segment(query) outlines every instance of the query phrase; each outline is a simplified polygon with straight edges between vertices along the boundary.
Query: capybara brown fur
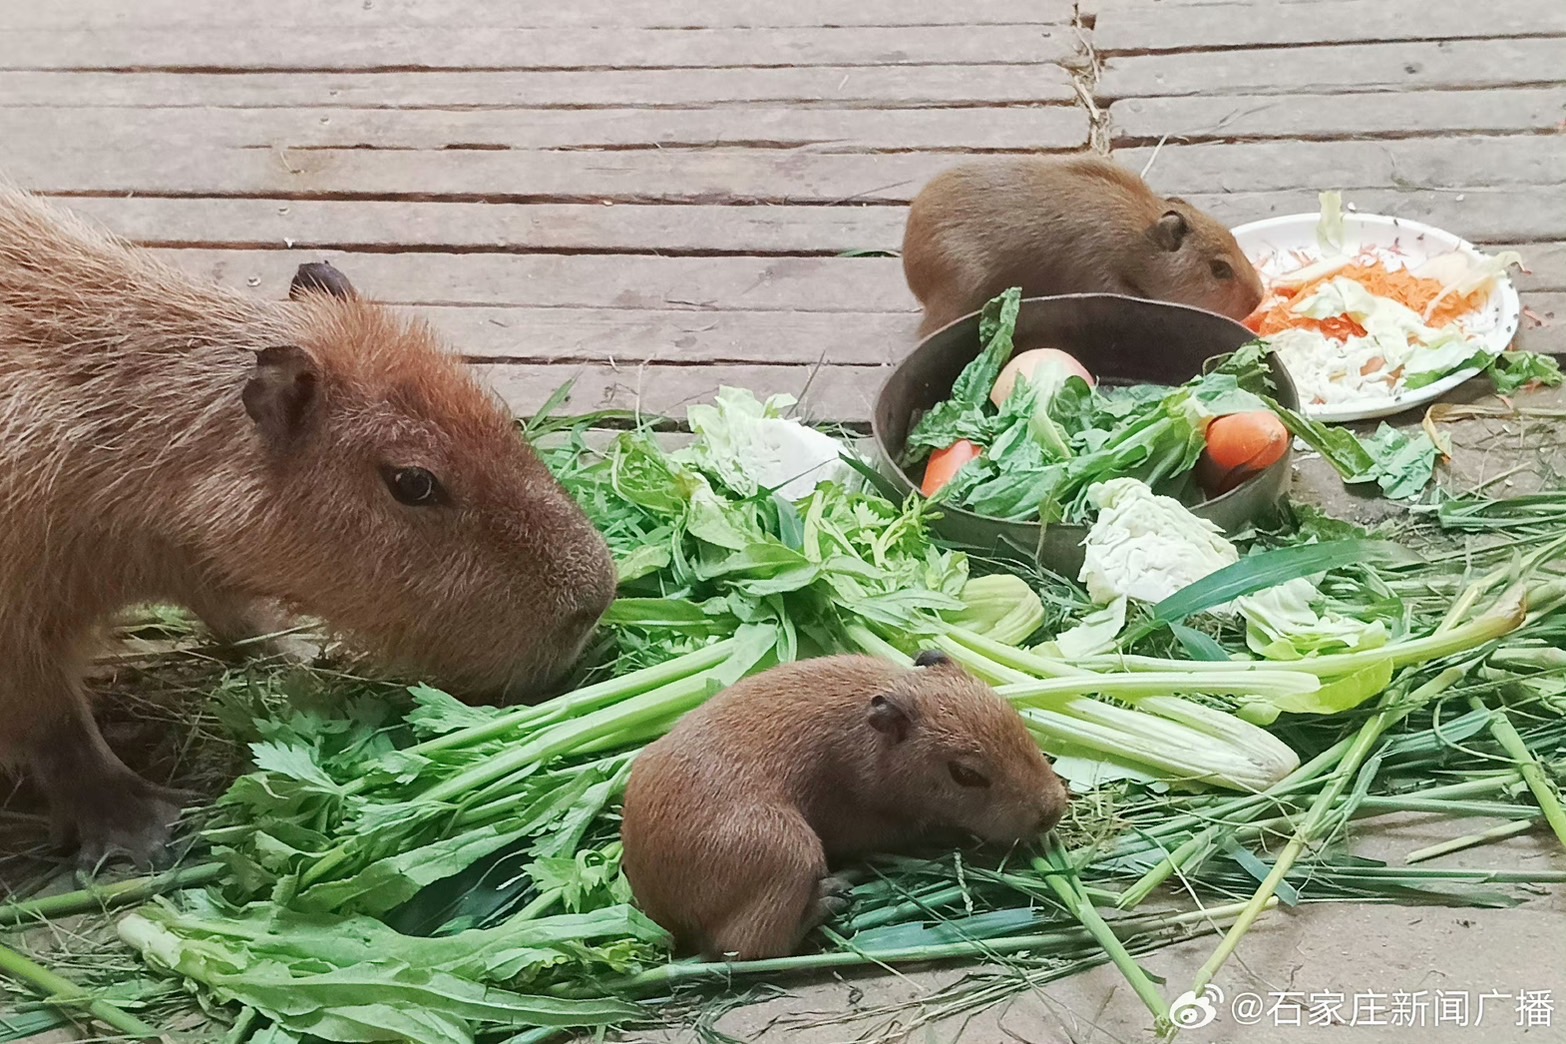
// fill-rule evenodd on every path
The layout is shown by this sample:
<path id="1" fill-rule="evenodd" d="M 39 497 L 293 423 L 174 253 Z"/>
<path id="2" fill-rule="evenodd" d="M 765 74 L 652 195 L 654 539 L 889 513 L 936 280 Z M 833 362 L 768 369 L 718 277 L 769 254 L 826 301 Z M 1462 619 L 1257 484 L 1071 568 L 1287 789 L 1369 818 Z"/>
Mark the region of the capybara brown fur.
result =
<path id="1" fill-rule="evenodd" d="M 785 664 L 743 680 L 682 718 L 672 731 L 645 749 L 634 761 L 623 804 L 623 868 L 638 902 L 682 946 L 714 959 L 760 959 L 794 953 L 808 931 L 844 907 L 839 879 L 828 875 L 830 864 L 847 857 L 896 849 L 954 832 L 1004 844 L 1023 840 L 1054 827 L 1067 805 L 1067 794 L 1014 707 L 943 654 L 927 650 L 910 669 L 870 656 L 836 656 Z"/>
<path id="2" fill-rule="evenodd" d="M 463 694 L 524 696 L 551 681 L 576 658 L 615 591 L 615 570 L 604 541 L 519 435 L 500 401 L 482 389 L 428 329 L 339 287 L 307 286 L 293 303 L 258 301 L 198 280 L 24 192 L 0 186 L 0 722 L 0 759 L 29 774 L 49 800 L 58 835 L 91 862 L 118 848 L 145 862 L 161 854 L 179 796 L 138 777 L 107 747 L 96 726 L 80 680 L 105 620 L 127 604 L 157 601 L 187 605 L 224 640 L 270 633 L 283 623 L 281 608 L 317 617 L 384 664 L 425 674 Z"/>
<path id="3" fill-rule="evenodd" d="M 1240 320 L 1250 314 L 1263 298 L 1262 281 L 1228 229 L 1181 199 L 1159 197 L 1138 175 L 1101 157 L 1083 156 L 1067 158 L 1024 157 L 974 162 L 949 169 L 932 180 L 911 202 L 901 254 L 907 283 L 925 310 L 920 332 L 924 335 L 982 307 L 986 301 L 1012 287 L 1021 287 L 1024 297 L 1085 293 L 1113 293 L 1196 306 Z"/>

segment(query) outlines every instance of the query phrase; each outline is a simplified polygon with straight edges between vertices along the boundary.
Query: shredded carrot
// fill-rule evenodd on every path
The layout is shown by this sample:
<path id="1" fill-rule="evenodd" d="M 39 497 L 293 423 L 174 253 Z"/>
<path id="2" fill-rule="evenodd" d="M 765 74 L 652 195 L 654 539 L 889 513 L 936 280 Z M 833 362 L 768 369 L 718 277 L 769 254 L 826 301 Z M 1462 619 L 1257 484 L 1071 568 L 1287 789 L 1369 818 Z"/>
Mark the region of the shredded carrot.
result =
<path id="1" fill-rule="evenodd" d="M 1439 280 L 1414 276 L 1405 269 L 1391 270 L 1374 254 L 1366 253 L 1342 270 L 1295 289 L 1274 291 L 1247 321 L 1247 325 L 1265 337 L 1290 329 L 1310 329 L 1333 339 L 1343 340 L 1350 336 L 1364 336 L 1365 330 L 1359 323 L 1345 316 L 1318 320 L 1295 314 L 1291 308 L 1331 279 L 1342 277 L 1356 281 L 1376 296 L 1399 302 L 1422 316 L 1426 307 L 1440 294 L 1444 284 Z M 1450 295 L 1441 301 L 1426 323 L 1438 329 L 1484 306 L 1485 291 L 1478 290 L 1466 296 Z"/>

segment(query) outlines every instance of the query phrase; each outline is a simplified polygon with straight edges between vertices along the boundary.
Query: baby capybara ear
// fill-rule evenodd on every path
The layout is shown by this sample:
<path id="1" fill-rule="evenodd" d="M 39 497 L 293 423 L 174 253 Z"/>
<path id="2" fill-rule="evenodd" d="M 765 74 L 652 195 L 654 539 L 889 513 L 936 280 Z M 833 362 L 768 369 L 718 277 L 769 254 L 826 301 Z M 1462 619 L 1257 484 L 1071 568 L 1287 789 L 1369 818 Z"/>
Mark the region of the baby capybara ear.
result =
<path id="1" fill-rule="evenodd" d="M 289 299 L 297 300 L 307 293 L 324 293 L 332 297 L 345 300 L 357 297 L 357 293 L 347 277 L 328 262 L 302 263 L 290 283 Z"/>
<path id="2" fill-rule="evenodd" d="M 887 736 L 894 742 L 899 743 L 906 739 L 912 727 L 912 718 L 906 706 L 896 697 L 886 694 L 874 695 L 870 701 L 867 721 L 875 730 Z"/>
<path id="3" fill-rule="evenodd" d="M 945 652 L 934 649 L 925 649 L 916 654 L 913 663 L 915 667 L 926 667 L 950 665 L 953 661 Z"/>
<path id="4" fill-rule="evenodd" d="M 242 392 L 243 406 L 269 445 L 276 449 L 285 449 L 296 443 L 309 428 L 318 405 L 320 370 L 315 360 L 306 350 L 294 345 L 266 347 L 257 353 L 255 374 L 246 384 Z"/>
<path id="5" fill-rule="evenodd" d="M 1153 241 L 1166 251 L 1175 251 L 1179 249 L 1190 229 L 1185 217 L 1177 211 L 1171 210 L 1164 213 L 1148 232 Z"/>

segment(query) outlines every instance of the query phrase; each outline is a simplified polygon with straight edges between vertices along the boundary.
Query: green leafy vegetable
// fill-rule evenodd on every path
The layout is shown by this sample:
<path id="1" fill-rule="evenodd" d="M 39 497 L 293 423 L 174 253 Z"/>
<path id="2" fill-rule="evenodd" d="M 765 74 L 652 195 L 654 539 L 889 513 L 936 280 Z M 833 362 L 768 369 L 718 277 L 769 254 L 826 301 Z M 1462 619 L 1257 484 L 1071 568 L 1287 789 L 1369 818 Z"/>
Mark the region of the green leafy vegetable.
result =
<path id="1" fill-rule="evenodd" d="M 977 357 L 964 368 L 955 381 L 948 399 L 932 408 L 914 427 L 908 437 L 905 452 L 905 463 L 916 463 L 932 450 L 943 449 L 964 438 L 983 446 L 989 446 L 993 430 L 991 419 L 986 413 L 990 393 L 1001 370 L 1012 354 L 1014 329 L 1021 302 L 1021 290 L 1013 288 L 985 305 L 980 318 L 979 336 L 983 347 Z"/>
<path id="2" fill-rule="evenodd" d="M 1522 351 L 1506 351 L 1489 357 L 1485 365 L 1485 372 L 1492 379 L 1497 395 L 1509 395 L 1526 386 L 1535 384 L 1547 387 L 1558 387 L 1564 379 L 1558 360 L 1552 356 Z"/>
<path id="3" fill-rule="evenodd" d="M 1438 449 L 1425 431 L 1403 432 L 1383 423 L 1372 437 L 1361 439 L 1346 428 L 1325 425 L 1287 408 L 1269 398 L 1268 403 L 1292 433 L 1327 460 L 1348 484 L 1376 483 L 1391 499 L 1409 499 L 1419 496 L 1430 483 L 1439 454 Z"/>

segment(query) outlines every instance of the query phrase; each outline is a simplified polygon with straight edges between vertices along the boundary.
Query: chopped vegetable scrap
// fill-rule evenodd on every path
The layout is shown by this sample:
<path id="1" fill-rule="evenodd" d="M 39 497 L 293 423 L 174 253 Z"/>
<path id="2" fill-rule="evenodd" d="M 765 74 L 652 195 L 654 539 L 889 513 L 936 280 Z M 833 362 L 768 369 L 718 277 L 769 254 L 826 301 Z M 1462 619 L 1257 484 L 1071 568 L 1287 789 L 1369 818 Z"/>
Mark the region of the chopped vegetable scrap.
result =
<path id="1" fill-rule="evenodd" d="M 1320 254 L 1296 251 L 1285 257 L 1254 258 L 1270 292 L 1244 325 L 1265 338 L 1283 360 L 1307 407 L 1385 401 L 1467 369 L 1489 371 L 1500 387 L 1521 369 L 1529 370 L 1529 380 L 1558 383 L 1559 377 L 1549 365 L 1519 367 L 1516 357 L 1500 364 L 1496 349 L 1484 342 L 1501 322 L 1494 290 L 1522 257 L 1512 250 L 1489 256 L 1467 249 L 1453 250 L 1416 261 L 1398 246 L 1364 244 L 1346 230 L 1339 192 L 1323 193 L 1317 236 Z"/>

